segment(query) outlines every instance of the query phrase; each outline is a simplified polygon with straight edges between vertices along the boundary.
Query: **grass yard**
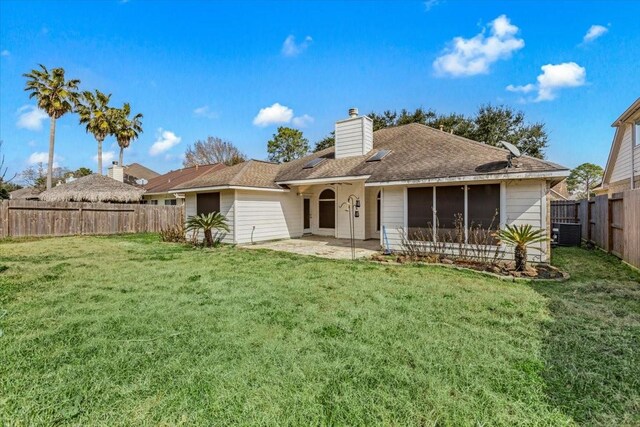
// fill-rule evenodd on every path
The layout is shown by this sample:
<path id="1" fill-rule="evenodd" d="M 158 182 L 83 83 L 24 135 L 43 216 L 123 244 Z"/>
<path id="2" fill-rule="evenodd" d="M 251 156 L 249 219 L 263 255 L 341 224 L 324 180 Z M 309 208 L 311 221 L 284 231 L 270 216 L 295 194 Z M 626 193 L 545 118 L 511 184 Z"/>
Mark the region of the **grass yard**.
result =
<path id="1" fill-rule="evenodd" d="M 640 425 L 640 276 L 607 255 L 579 249 L 558 249 L 555 262 L 574 276 L 568 283 L 516 284 L 435 266 L 386 266 L 363 262 L 336 261 L 227 247 L 215 250 L 197 250 L 158 242 L 156 236 L 77 237 L 0 243 L 0 394 L 0 425 L 373 425 Z"/>

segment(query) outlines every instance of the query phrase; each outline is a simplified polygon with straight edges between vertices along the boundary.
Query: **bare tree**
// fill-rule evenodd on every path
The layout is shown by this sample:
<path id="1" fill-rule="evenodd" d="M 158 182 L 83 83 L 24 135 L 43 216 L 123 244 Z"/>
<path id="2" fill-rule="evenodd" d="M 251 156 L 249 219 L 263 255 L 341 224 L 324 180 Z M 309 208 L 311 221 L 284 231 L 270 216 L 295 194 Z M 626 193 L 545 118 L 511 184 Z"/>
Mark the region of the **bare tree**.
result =
<path id="1" fill-rule="evenodd" d="M 7 179 L 6 177 L 8 170 L 8 166 L 5 166 L 5 156 L 3 152 L 2 154 L 2 148 L 3 142 L 4 141 L 0 140 L 0 186 L 6 183 L 8 183 L 12 181 L 17 175 L 18 174 L 14 174 L 13 177 Z"/>
<path id="2" fill-rule="evenodd" d="M 185 157 L 183 163 L 183 167 L 189 167 L 197 165 L 202 165 L 218 163 L 222 163 L 231 166 L 245 161 L 246 157 L 234 144 L 217 137 L 208 136 L 206 140 L 197 140 L 192 146 L 188 146 L 185 152 Z"/>
<path id="3" fill-rule="evenodd" d="M 20 179 L 24 185 L 38 189 L 42 191 L 46 190 L 47 180 L 47 169 L 41 161 L 39 164 L 29 166 L 19 174 Z M 52 181 L 54 185 L 63 180 L 69 171 L 67 168 L 61 167 L 54 167 L 52 170 Z"/>

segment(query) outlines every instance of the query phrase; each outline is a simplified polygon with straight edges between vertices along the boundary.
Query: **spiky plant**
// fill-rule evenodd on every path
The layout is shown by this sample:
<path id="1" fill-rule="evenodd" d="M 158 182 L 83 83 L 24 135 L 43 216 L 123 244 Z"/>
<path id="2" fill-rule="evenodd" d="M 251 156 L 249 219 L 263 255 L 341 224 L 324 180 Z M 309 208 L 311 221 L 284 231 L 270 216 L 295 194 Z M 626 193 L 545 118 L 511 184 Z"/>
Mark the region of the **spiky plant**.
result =
<path id="1" fill-rule="evenodd" d="M 114 108 L 110 109 L 110 114 L 112 115 L 113 125 L 113 134 L 116 138 L 118 144 L 120 148 L 119 159 L 119 165 L 123 167 L 123 155 L 124 149 L 129 147 L 130 142 L 138 138 L 139 134 L 143 132 L 142 125 L 142 121 L 143 115 L 139 113 L 130 118 L 131 110 L 129 103 L 125 103 L 121 109 Z"/>
<path id="2" fill-rule="evenodd" d="M 215 229 L 228 232 L 229 228 L 226 217 L 222 214 L 217 212 L 206 214 L 201 214 L 187 218 L 186 226 L 187 224 L 186 230 L 198 232 L 203 229 L 204 235 L 204 244 L 208 247 L 213 246 L 213 241 L 212 230 Z"/>
<path id="3" fill-rule="evenodd" d="M 102 161 L 102 147 L 104 139 L 114 131 L 114 115 L 110 113 L 109 103 L 111 94 L 105 94 L 95 89 L 95 94 L 89 91 L 83 92 L 80 103 L 77 108 L 80 118 L 80 124 L 85 124 L 87 133 L 93 134 L 98 144 L 97 160 L 99 174 L 103 174 Z"/>
<path id="4" fill-rule="evenodd" d="M 506 228 L 497 232 L 496 234 L 500 241 L 514 246 L 515 267 L 516 271 L 523 271 L 526 269 L 527 259 L 527 248 L 532 245 L 538 243 L 543 242 L 548 240 L 545 229 L 535 229 L 529 224 L 524 224 L 526 225 L 514 226 L 506 225 Z M 536 247 L 532 247 L 532 249 L 541 250 Z"/>
<path id="5" fill-rule="evenodd" d="M 52 184 L 52 180 L 54 156 L 55 132 L 56 120 L 65 114 L 73 111 L 79 97 L 78 90 L 79 80 L 75 79 L 69 80 L 65 80 L 65 70 L 62 68 L 55 68 L 49 71 L 45 66 L 40 64 L 40 70 L 35 69 L 30 72 L 22 75 L 28 79 L 24 90 L 30 92 L 29 98 L 36 98 L 37 102 L 37 107 L 44 111 L 50 118 L 50 130 L 46 188 L 50 189 Z"/>

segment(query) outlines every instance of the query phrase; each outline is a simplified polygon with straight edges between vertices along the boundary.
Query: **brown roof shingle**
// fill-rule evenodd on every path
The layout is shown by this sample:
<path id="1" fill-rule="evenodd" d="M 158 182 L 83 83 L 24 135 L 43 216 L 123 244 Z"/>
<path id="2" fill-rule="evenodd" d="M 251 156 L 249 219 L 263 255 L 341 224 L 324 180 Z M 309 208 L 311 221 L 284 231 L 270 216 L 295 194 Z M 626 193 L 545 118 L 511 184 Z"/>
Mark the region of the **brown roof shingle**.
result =
<path id="1" fill-rule="evenodd" d="M 139 179 L 143 179 L 149 181 L 154 178 L 160 176 L 160 174 L 138 163 L 133 163 L 124 167 L 124 173 L 132 177 Z"/>
<path id="2" fill-rule="evenodd" d="M 148 193 L 166 193 L 172 188 L 190 181 L 213 170 L 219 170 L 224 168 L 227 166 L 221 163 L 215 163 L 217 164 L 201 165 L 175 170 L 151 179 L 148 182 L 144 187 Z"/>
<path id="3" fill-rule="evenodd" d="M 195 188 L 200 188 L 224 186 L 239 186 L 263 188 L 271 188 L 278 189 L 282 188 L 275 183 L 275 179 L 278 171 L 281 165 L 273 163 L 256 160 L 250 160 L 245 162 L 219 170 L 213 170 L 192 180 L 173 187 L 172 190 L 183 190 Z"/>

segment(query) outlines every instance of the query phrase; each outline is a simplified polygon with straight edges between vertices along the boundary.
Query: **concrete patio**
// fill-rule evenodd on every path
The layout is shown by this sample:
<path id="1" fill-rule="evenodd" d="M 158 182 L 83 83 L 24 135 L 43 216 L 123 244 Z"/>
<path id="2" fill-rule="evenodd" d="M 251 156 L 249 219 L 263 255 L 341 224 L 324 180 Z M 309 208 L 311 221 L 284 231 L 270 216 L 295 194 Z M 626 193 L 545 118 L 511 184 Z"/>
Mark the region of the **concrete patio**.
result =
<path id="1" fill-rule="evenodd" d="M 243 245 L 243 247 L 251 249 L 268 249 L 293 253 L 303 255 L 310 255 L 334 259 L 351 259 L 351 248 L 349 239 L 339 239 L 331 237 L 319 236 L 307 236 L 297 239 L 291 239 L 263 242 L 251 245 Z M 374 239 L 365 241 L 359 240 L 355 240 L 356 250 L 356 258 L 368 258 L 382 250 L 379 241 Z"/>

